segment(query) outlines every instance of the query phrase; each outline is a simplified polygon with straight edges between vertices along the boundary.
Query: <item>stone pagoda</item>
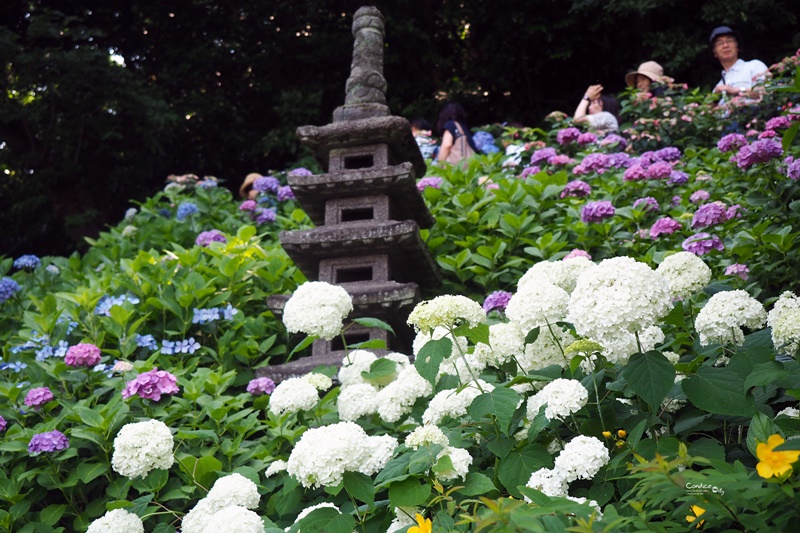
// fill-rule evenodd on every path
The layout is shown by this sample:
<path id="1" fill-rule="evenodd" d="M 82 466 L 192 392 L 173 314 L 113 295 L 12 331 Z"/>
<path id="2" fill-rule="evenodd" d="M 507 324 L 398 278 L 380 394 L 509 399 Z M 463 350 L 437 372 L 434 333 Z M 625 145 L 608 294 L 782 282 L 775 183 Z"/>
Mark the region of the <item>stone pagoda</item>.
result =
<path id="1" fill-rule="evenodd" d="M 407 315 L 421 299 L 420 288 L 435 288 L 441 284 L 441 274 L 420 235 L 419 229 L 432 227 L 434 220 L 416 186 L 416 178 L 424 175 L 426 166 L 406 119 L 391 115 L 385 97 L 387 83 L 383 75 L 384 24 L 382 14 L 374 7 L 361 7 L 354 16 L 353 29 L 355 40 L 350 76 L 347 81 L 345 104 L 334 111 L 332 123 L 324 126 L 303 126 L 296 129 L 300 141 L 310 149 L 327 173 L 309 176 L 289 175 L 289 183 L 298 201 L 315 225 L 314 229 L 280 232 L 281 245 L 309 280 L 317 280 L 341 286 L 352 296 L 354 309 L 349 318 L 374 317 L 390 324 L 395 332 L 394 336 L 383 329 L 345 323 L 345 342 L 349 345 L 381 338 L 389 350 L 410 354 L 414 334 L 406 323 Z M 319 339 L 313 343 L 311 356 L 260 370 L 259 374 L 270 377 L 276 381 L 303 374 L 320 365 L 340 365 L 345 354 L 342 339 L 327 341 Z M 281 316 L 288 294 L 269 297 L 268 304 L 276 316 Z"/>

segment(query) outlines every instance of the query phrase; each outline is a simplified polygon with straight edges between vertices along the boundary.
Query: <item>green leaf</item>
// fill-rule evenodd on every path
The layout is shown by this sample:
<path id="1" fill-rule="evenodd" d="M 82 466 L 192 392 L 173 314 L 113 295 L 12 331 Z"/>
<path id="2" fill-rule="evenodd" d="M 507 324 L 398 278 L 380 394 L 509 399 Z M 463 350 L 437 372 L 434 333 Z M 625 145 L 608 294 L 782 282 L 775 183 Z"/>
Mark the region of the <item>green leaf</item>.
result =
<path id="1" fill-rule="evenodd" d="M 199 484 L 207 490 L 211 488 L 211 485 L 216 479 L 223 466 L 221 462 L 212 456 L 205 456 L 198 459 L 191 457 L 187 457 L 181 460 L 180 463 L 184 470 Z"/>
<path id="2" fill-rule="evenodd" d="M 355 520 L 350 514 L 342 514 L 338 511 L 330 507 L 317 508 L 295 524 L 290 528 L 290 532 L 315 533 L 352 533 L 356 526 Z"/>
<path id="3" fill-rule="evenodd" d="M 106 463 L 85 462 L 81 461 L 78 465 L 77 470 L 78 476 L 83 483 L 87 483 L 109 471 L 109 467 Z"/>
<path id="4" fill-rule="evenodd" d="M 468 413 L 474 422 L 478 422 L 484 417 L 490 415 L 494 415 L 503 434 L 508 434 L 510 424 L 514 413 L 520 400 L 520 395 L 512 389 L 498 387 L 487 393 L 481 394 L 474 399 L 468 408 Z"/>
<path id="5" fill-rule="evenodd" d="M 676 373 L 674 366 L 660 353 L 656 351 L 651 351 L 643 354 L 635 354 L 623 368 L 622 373 L 627 382 L 636 395 L 643 399 L 650 407 L 652 412 L 656 412 L 673 385 Z"/>
<path id="6" fill-rule="evenodd" d="M 553 464 L 553 459 L 544 447 L 537 443 L 530 443 L 519 451 L 512 451 L 507 458 L 501 461 L 498 470 L 498 476 L 501 482 L 509 492 L 517 498 L 521 498 L 521 494 L 518 489 L 518 487 L 527 483 L 532 473 L 541 468 L 550 468 Z"/>
<path id="7" fill-rule="evenodd" d="M 430 340 L 421 349 L 415 360 L 415 366 L 419 374 L 429 382 L 435 385 L 436 378 L 441 362 L 452 354 L 452 343 L 450 339 L 445 337 L 437 340 Z"/>
<path id="8" fill-rule="evenodd" d="M 526 337 L 525 338 L 525 344 L 532 344 L 537 340 L 540 333 L 540 328 L 541 327 L 537 326 L 527 333 Z"/>
<path id="9" fill-rule="evenodd" d="M 290 353 L 287 359 L 289 359 L 296 353 L 306 348 L 312 344 L 317 337 L 315 336 L 308 336 L 296 346 L 294 348 Z"/>
<path id="10" fill-rule="evenodd" d="M 425 504 L 432 491 L 431 486 L 425 483 L 420 483 L 420 480 L 414 477 L 411 477 L 404 480 L 393 482 L 389 487 L 389 499 L 392 506 L 397 507 L 411 507 Z"/>
<path id="11" fill-rule="evenodd" d="M 752 387 L 768 385 L 786 376 L 788 372 L 781 363 L 774 361 L 767 361 L 769 362 L 755 364 L 751 373 L 746 377 L 744 385 L 747 390 Z"/>
<path id="12" fill-rule="evenodd" d="M 370 365 L 369 371 L 363 371 L 361 374 L 365 381 L 376 386 L 384 386 L 392 382 L 397 375 L 397 366 L 396 362 L 385 358 L 379 358 Z"/>
<path id="13" fill-rule="evenodd" d="M 454 330 L 455 335 L 468 337 L 466 338 L 474 344 L 481 343 L 488 345 L 489 343 L 489 328 L 488 324 L 480 324 L 472 328 L 467 324 L 463 324 Z"/>
<path id="14" fill-rule="evenodd" d="M 751 454 L 756 458 L 756 447 L 759 442 L 766 443 L 771 435 L 778 434 L 782 434 L 778 427 L 771 418 L 760 412 L 756 412 L 752 419 L 748 428 L 746 441 L 747 447 Z"/>
<path id="15" fill-rule="evenodd" d="M 237 237 L 245 241 L 249 240 L 251 238 L 256 235 L 257 231 L 256 227 L 252 225 L 246 225 L 240 227 L 237 232 Z"/>
<path id="16" fill-rule="evenodd" d="M 490 493 L 490 492 L 498 490 L 490 478 L 484 474 L 476 472 L 470 472 L 467 475 L 462 488 L 457 489 L 457 491 L 467 496 L 476 496 Z"/>
<path id="17" fill-rule="evenodd" d="M 390 332 L 393 334 L 395 333 L 392 327 L 387 323 L 376 318 L 366 317 L 361 318 L 356 318 L 351 321 L 364 326 L 371 328 L 379 328 Z"/>
<path id="18" fill-rule="evenodd" d="M 66 510 L 67 506 L 63 504 L 56 504 L 45 507 L 39 514 L 39 521 L 50 526 L 54 526 L 59 521 Z"/>
<path id="19" fill-rule="evenodd" d="M 420 446 L 418 450 L 414 451 L 411 455 L 409 462 L 408 469 L 409 473 L 413 475 L 422 474 L 427 472 L 436 464 L 438 455 L 442 451 L 443 446 L 436 444 L 431 445 Z"/>
<path id="20" fill-rule="evenodd" d="M 449 455 L 444 455 L 438 459 L 437 463 L 433 466 L 432 471 L 438 474 L 453 472 L 454 468 L 452 461 Z"/>
<path id="21" fill-rule="evenodd" d="M 374 505 L 375 489 L 371 478 L 363 473 L 347 471 L 344 474 L 344 487 L 350 496 L 371 506 Z"/>
<path id="22" fill-rule="evenodd" d="M 727 368 L 716 368 L 702 365 L 695 374 L 681 381 L 681 386 L 688 399 L 697 407 L 710 413 L 737 416 L 752 416 L 754 412 L 753 408 L 747 400 L 744 391 L 744 381 L 739 375 Z"/>

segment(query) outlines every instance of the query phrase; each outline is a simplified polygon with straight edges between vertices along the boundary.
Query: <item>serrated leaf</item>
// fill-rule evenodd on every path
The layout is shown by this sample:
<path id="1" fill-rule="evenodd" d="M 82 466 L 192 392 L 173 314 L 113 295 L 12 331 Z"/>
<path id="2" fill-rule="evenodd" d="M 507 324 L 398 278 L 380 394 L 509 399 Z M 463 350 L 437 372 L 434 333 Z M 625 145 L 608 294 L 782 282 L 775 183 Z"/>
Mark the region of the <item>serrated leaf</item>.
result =
<path id="1" fill-rule="evenodd" d="M 681 386 L 689 401 L 698 408 L 711 413 L 735 416 L 752 416 L 754 412 L 744 393 L 744 380 L 736 373 L 726 368 L 717 368 L 701 366 L 695 374 L 681 381 Z"/>
<path id="2" fill-rule="evenodd" d="M 652 351 L 642 354 L 635 354 L 623 368 L 622 373 L 632 390 L 650 406 L 652 412 L 657 411 L 667 394 L 673 386 L 676 373 L 674 366 L 660 353 L 656 351 Z"/>
<path id="3" fill-rule="evenodd" d="M 314 510 L 305 517 L 292 526 L 289 531 L 295 531 L 305 533 L 352 533 L 356 525 L 354 518 L 350 515 L 341 513 L 335 509 L 330 507 L 322 507 Z"/>
<path id="4" fill-rule="evenodd" d="M 527 445 L 519 451 L 512 451 L 507 458 L 501 461 L 498 470 L 498 477 L 507 490 L 517 498 L 521 498 L 521 494 L 518 487 L 523 486 L 528 482 L 532 473 L 541 468 L 550 468 L 553 464 L 553 459 L 544 447 L 537 443 L 532 443 Z"/>
<path id="5" fill-rule="evenodd" d="M 498 490 L 490 478 L 484 474 L 476 472 L 470 472 L 467 475 L 462 488 L 457 489 L 458 492 L 467 496 L 476 496 L 490 493 L 490 492 Z"/>
<path id="6" fill-rule="evenodd" d="M 520 395 L 512 389 L 498 387 L 489 392 L 481 394 L 474 399 L 468 408 L 468 413 L 474 422 L 478 422 L 483 418 L 490 415 L 494 415 L 503 434 L 508 434 L 509 427 L 515 411 L 520 400 Z"/>
<path id="7" fill-rule="evenodd" d="M 442 361 L 452 353 L 452 343 L 450 339 L 445 337 L 437 340 L 431 340 L 426 343 L 419 352 L 415 359 L 415 366 L 419 374 L 430 383 L 435 385 L 436 377 Z"/>
<path id="8" fill-rule="evenodd" d="M 420 480 L 414 477 L 411 477 L 404 480 L 393 482 L 389 487 L 389 499 L 392 506 L 397 507 L 411 507 L 425 504 L 432 491 L 431 486 L 425 483 L 420 483 Z"/>
<path id="9" fill-rule="evenodd" d="M 788 373 L 782 364 L 776 361 L 770 361 L 763 363 L 758 363 L 754 365 L 752 371 L 745 379 L 744 385 L 747 390 L 752 387 L 768 385 L 785 377 Z"/>
<path id="10" fill-rule="evenodd" d="M 359 472 L 346 471 L 343 477 L 344 487 L 348 494 L 355 499 L 365 503 L 371 507 L 374 503 L 375 490 L 372 479 L 368 476 Z"/>

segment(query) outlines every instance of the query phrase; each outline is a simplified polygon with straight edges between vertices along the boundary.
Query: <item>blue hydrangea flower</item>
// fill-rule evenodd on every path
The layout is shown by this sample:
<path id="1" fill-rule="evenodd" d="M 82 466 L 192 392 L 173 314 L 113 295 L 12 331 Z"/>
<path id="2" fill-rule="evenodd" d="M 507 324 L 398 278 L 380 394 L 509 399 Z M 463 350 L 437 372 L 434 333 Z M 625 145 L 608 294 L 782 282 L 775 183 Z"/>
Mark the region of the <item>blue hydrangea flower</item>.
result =
<path id="1" fill-rule="evenodd" d="M 137 334 L 135 338 L 137 346 L 147 348 L 151 350 L 158 350 L 158 343 L 151 334 L 145 335 L 141 335 Z"/>
<path id="2" fill-rule="evenodd" d="M 218 186 L 216 179 L 211 178 L 207 178 L 202 181 L 200 181 L 197 185 L 199 188 L 206 189 L 214 188 Z"/>
<path id="3" fill-rule="evenodd" d="M 51 264 L 46 267 L 46 271 L 51 274 L 53 275 L 57 275 L 60 273 L 60 269 L 55 265 Z"/>
<path id="4" fill-rule="evenodd" d="M 176 344 L 175 353 L 186 353 L 193 354 L 202 346 L 192 338 L 188 338 L 190 339 L 180 341 Z"/>
<path id="5" fill-rule="evenodd" d="M 163 339 L 162 344 L 161 353 L 165 355 L 171 355 L 176 353 L 175 348 L 177 343 L 172 341 L 164 340 Z"/>
<path id="6" fill-rule="evenodd" d="M 28 364 L 17 361 L 16 362 L 10 363 L 6 362 L 0 363 L 0 371 L 5 370 L 10 370 L 16 373 L 19 373 L 26 368 Z"/>
<path id="7" fill-rule="evenodd" d="M 20 290 L 20 287 L 16 281 L 11 278 L 7 277 L 3 277 L 0 281 L 0 304 L 1 304 L 11 297 L 13 294 Z"/>
<path id="8" fill-rule="evenodd" d="M 94 372 L 100 372 L 105 373 L 107 378 L 112 378 L 114 373 L 113 365 L 105 363 L 98 363 L 93 369 Z"/>
<path id="9" fill-rule="evenodd" d="M 275 210 L 270 208 L 270 209 L 261 209 L 255 219 L 255 223 L 261 224 L 267 222 L 274 222 L 277 216 Z"/>
<path id="10" fill-rule="evenodd" d="M 171 218 L 172 214 L 170 210 L 166 208 L 160 208 L 158 212 L 161 216 L 168 219 Z"/>
<path id="11" fill-rule="evenodd" d="M 34 270 L 40 263 L 40 259 L 36 255 L 29 254 L 23 255 L 16 259 L 13 264 L 14 268 L 18 269 L 22 269 L 30 271 Z"/>
<path id="12" fill-rule="evenodd" d="M 37 352 L 35 359 L 40 362 L 45 360 L 53 356 L 54 352 L 52 347 L 48 345 L 41 347 Z"/>
<path id="13" fill-rule="evenodd" d="M 57 346 L 54 349 L 53 357 L 64 358 L 68 350 L 69 344 L 63 340 L 58 342 Z"/>
<path id="14" fill-rule="evenodd" d="M 114 297 L 106 295 L 99 300 L 94 311 L 96 315 L 110 316 L 110 308 L 116 305 L 123 305 L 126 301 L 134 305 L 141 303 L 138 297 L 125 295 Z"/>
<path id="15" fill-rule="evenodd" d="M 237 314 L 238 310 L 232 307 L 233 306 L 229 303 L 226 308 L 222 309 L 223 317 L 226 320 L 232 320 L 233 316 Z"/>
<path id="16" fill-rule="evenodd" d="M 194 308 L 193 315 L 192 324 L 206 324 L 220 319 L 220 310 L 216 308 L 202 309 Z"/>
<path id="17" fill-rule="evenodd" d="M 178 221 L 183 221 L 188 217 L 198 213 L 199 211 L 195 203 L 189 202 L 184 202 L 179 205 L 176 217 Z"/>
<path id="18" fill-rule="evenodd" d="M 276 193 L 280 187 L 280 183 L 278 179 L 272 176 L 262 176 L 253 181 L 253 190 L 261 192 L 269 192 Z"/>

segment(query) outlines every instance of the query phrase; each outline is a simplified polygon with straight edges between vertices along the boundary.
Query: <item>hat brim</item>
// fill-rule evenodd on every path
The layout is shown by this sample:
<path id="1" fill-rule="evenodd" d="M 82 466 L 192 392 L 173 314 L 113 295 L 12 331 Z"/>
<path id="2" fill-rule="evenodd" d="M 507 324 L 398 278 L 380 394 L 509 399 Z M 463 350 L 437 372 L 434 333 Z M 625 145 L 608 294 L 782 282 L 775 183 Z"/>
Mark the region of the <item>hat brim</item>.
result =
<path id="1" fill-rule="evenodd" d="M 636 87 L 636 76 L 639 75 L 645 76 L 647 78 L 652 82 L 656 82 L 659 81 L 650 74 L 636 70 L 638 71 L 629 72 L 625 77 L 626 82 L 629 87 Z"/>

